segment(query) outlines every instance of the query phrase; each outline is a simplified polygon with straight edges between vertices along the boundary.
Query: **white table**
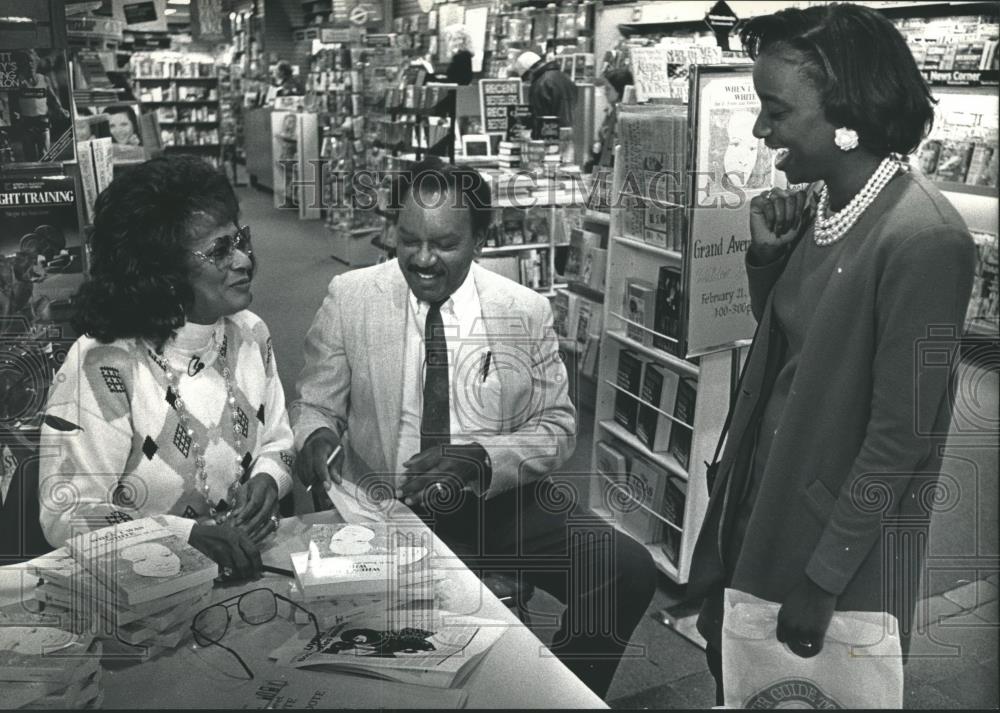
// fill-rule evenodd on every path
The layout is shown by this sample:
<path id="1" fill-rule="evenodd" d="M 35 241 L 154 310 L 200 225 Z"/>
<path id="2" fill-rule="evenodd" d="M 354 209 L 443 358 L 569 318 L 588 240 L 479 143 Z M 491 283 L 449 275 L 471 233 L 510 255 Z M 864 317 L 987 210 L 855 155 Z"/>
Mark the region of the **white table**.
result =
<path id="1" fill-rule="evenodd" d="M 269 680 L 282 678 L 287 671 L 268 659 L 266 654 L 293 635 L 297 627 L 290 621 L 280 617 L 265 625 L 248 626 L 236 619 L 223 642 L 237 651 L 255 673 L 255 679 L 249 682 L 231 654 L 216 646 L 200 648 L 189 637 L 179 648 L 143 663 L 107 662 L 103 680 L 105 708 L 203 708 L 242 707 L 258 686 Z M 453 593 L 449 611 L 505 621 L 510 626 L 462 685 L 469 708 L 604 708 L 608 706 L 547 650 L 538 638 L 514 616 L 440 540 L 436 540 L 437 569 L 446 571 Z M 423 706 L 411 692 L 422 687 L 408 687 L 405 691 L 376 679 L 299 670 L 294 675 L 316 677 L 316 685 L 335 690 L 338 702 L 324 700 L 321 707 L 410 708 Z M 0 568 L 0 606 L 28 597 L 35 581 L 23 564 Z M 286 594 L 288 578 L 268 573 L 261 581 L 214 589 L 217 601 L 260 586 L 268 586 L 278 593 Z M 282 528 L 294 528 L 294 523 L 283 520 Z M 323 513 L 313 517 L 330 518 L 329 513 Z"/>

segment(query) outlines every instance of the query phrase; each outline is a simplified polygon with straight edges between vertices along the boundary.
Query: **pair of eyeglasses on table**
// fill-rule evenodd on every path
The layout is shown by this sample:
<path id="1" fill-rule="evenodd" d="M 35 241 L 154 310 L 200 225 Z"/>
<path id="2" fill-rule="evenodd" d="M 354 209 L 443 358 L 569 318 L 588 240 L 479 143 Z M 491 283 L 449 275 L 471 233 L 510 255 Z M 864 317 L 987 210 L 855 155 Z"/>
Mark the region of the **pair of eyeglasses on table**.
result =
<path id="1" fill-rule="evenodd" d="M 221 601 L 204 608 L 194 616 L 191 627 L 196 643 L 203 647 L 215 645 L 227 651 L 234 656 L 251 679 L 256 676 L 238 653 L 233 649 L 220 642 L 228 631 L 232 618 L 231 609 L 235 607 L 240 618 L 244 622 L 251 625 L 267 624 L 277 617 L 277 600 L 281 600 L 306 614 L 315 628 L 315 636 L 312 642 L 319 644 L 320 632 L 318 621 L 314 614 L 290 599 L 274 592 L 267 588 L 257 588 Z"/>

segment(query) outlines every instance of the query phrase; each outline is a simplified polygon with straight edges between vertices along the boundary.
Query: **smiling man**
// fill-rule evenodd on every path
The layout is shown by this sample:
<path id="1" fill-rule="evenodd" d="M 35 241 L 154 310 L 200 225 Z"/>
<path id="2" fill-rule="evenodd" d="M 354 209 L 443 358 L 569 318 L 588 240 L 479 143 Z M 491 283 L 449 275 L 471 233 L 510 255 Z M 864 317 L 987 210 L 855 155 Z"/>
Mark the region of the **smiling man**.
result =
<path id="1" fill-rule="evenodd" d="M 553 644 L 553 651 L 596 693 L 604 697 L 629 637 L 650 602 L 656 575 L 647 549 L 607 526 L 555 506 L 560 500 L 546 476 L 564 462 L 574 448 L 576 421 L 548 301 L 533 291 L 476 265 L 492 215 L 489 187 L 475 169 L 430 161 L 416 165 L 403 183 L 398 228 L 398 259 L 335 277 L 307 335 L 304 367 L 298 382 L 300 398 L 291 406 L 300 477 L 307 485 L 345 478 L 373 493 L 391 493 L 413 509 L 473 570 L 517 570 L 522 580 L 547 590 L 568 606 Z M 339 444 L 344 447 L 344 466 L 335 469 L 326 462 Z"/>

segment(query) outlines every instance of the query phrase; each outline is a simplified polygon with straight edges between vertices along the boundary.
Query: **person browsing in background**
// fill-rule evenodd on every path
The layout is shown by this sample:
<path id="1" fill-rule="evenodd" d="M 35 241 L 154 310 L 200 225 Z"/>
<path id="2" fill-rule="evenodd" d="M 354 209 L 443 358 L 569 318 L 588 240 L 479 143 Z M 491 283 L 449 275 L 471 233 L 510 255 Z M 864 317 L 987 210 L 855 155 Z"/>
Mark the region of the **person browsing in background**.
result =
<path id="1" fill-rule="evenodd" d="M 282 61 L 277 64 L 275 71 L 275 76 L 277 87 L 276 96 L 282 96 L 301 95 L 305 93 L 302 85 L 298 78 L 294 76 L 292 65 L 286 61 Z"/>
<path id="2" fill-rule="evenodd" d="M 40 460 L 40 521 L 47 540 L 56 548 L 76 533 L 150 515 L 166 515 L 176 533 L 217 562 L 224 578 L 248 578 L 260 573 L 259 544 L 276 529 L 278 500 L 291 489 L 292 436 L 267 326 L 249 310 L 256 267 L 248 227 L 239 224 L 237 199 L 226 177 L 198 158 L 182 157 L 154 159 L 123 171 L 96 199 L 90 280 L 81 288 L 75 326 L 84 335 L 72 345 L 50 393 L 41 434 L 42 448 L 59 455 Z"/>
<path id="3" fill-rule="evenodd" d="M 896 544 L 907 539 L 897 528 L 930 520 L 918 494 L 936 481 L 952 403 L 949 367 L 928 366 L 918 353 L 936 328 L 948 326 L 956 337 L 937 346 L 956 350 L 973 279 L 976 250 L 961 217 L 930 181 L 899 159 L 917 148 L 933 119 L 932 98 L 902 36 L 882 14 L 860 6 L 843 4 L 786 10 L 748 20 L 740 35 L 754 61 L 753 81 L 762 105 L 752 133 L 778 154 L 776 165 L 792 184 L 813 183 L 808 191 L 771 190 L 750 200 L 750 245 L 746 260 L 752 310 L 759 324 L 731 416 L 731 423 L 691 567 L 689 592 L 706 597 L 698 622 L 721 703 L 723 699 L 720 649 L 724 588 L 729 587 L 781 605 L 774 636 L 803 658 L 820 652 L 834 610 L 884 612 L 895 615 L 906 655 L 923 552 Z M 867 492 L 884 500 L 873 507 Z"/>
<path id="4" fill-rule="evenodd" d="M 548 300 L 532 290 L 476 265 L 492 218 L 490 187 L 474 168 L 429 159 L 414 166 L 401 185 L 396 260 L 334 277 L 305 339 L 305 365 L 297 384 L 299 398 L 289 407 L 299 453 L 298 476 L 313 488 L 345 477 L 373 496 L 391 493 L 408 505 L 473 569 L 488 569 L 499 558 L 519 564 L 520 576 L 556 596 L 568 606 L 552 650 L 597 694 L 604 697 L 626 644 L 652 597 L 656 573 L 647 549 L 607 525 L 570 526 L 567 513 L 554 506 L 553 483 L 546 477 L 569 457 L 575 444 L 576 421 Z M 564 558 L 568 563 L 554 572 L 529 564 L 540 556 Z M 343 466 L 329 466 L 327 460 L 342 445 Z"/>
<path id="5" fill-rule="evenodd" d="M 590 172 L 595 166 L 604 167 L 612 167 L 614 162 L 615 135 L 617 126 L 618 106 L 624 96 L 626 86 L 634 85 L 634 80 L 631 71 L 625 68 L 609 69 L 595 84 L 603 86 L 608 108 L 592 150 L 592 155 L 584 167 L 585 172 Z"/>
<path id="6" fill-rule="evenodd" d="M 577 99 L 576 86 L 572 79 L 562 71 L 557 61 L 547 62 L 535 52 L 526 51 L 517 56 L 510 73 L 530 85 L 528 91 L 528 102 L 535 124 L 532 134 L 533 139 L 540 138 L 540 118 L 544 116 L 556 116 L 560 127 L 573 127 Z"/>

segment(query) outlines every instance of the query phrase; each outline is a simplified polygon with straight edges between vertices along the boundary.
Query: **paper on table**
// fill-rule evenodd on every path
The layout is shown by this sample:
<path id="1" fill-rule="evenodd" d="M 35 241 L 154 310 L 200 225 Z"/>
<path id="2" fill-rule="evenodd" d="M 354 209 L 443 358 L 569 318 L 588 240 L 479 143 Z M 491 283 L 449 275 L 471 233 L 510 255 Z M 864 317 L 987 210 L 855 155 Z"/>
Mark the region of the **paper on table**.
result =
<path id="1" fill-rule="evenodd" d="M 387 519 L 381 509 L 379 504 L 371 500 L 366 493 L 353 483 L 344 479 L 340 485 L 331 481 L 327 481 L 327 493 L 337 510 L 346 522 L 353 524 L 368 522 L 383 522 Z"/>

